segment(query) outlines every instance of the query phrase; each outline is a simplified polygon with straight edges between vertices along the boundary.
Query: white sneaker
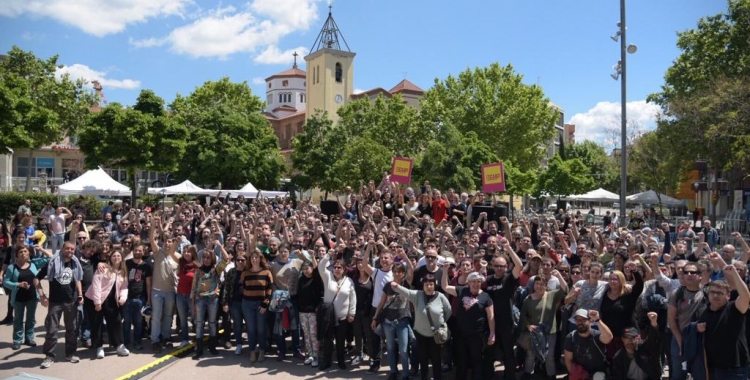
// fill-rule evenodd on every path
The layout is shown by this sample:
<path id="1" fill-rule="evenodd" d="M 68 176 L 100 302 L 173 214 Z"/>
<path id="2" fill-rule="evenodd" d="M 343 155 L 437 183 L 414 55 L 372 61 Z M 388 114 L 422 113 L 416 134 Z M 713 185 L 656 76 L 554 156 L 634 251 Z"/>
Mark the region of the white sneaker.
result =
<path id="1" fill-rule="evenodd" d="M 317 359 L 313 359 L 312 363 L 311 364 L 312 367 L 318 367 L 319 365 L 319 363 Z"/>
<path id="2" fill-rule="evenodd" d="M 237 344 L 235 351 L 235 355 L 241 355 L 242 351 L 242 349 L 243 349 L 241 344 L 239 344 L 238 346 Z"/>
<path id="3" fill-rule="evenodd" d="M 101 359 L 105 357 L 104 351 L 102 347 L 98 347 L 100 348 L 97 348 L 96 355 L 97 359 Z"/>
<path id="4" fill-rule="evenodd" d="M 305 365 L 310 365 L 313 361 L 314 359 L 311 357 L 307 357 L 304 362 Z"/>
<path id="5" fill-rule="evenodd" d="M 181 349 L 189 345 L 191 343 L 188 341 L 182 341 L 178 347 L 178 349 Z"/>
<path id="6" fill-rule="evenodd" d="M 131 353 L 130 352 L 123 343 L 120 345 L 119 345 L 116 351 L 117 355 L 120 356 L 127 356 Z"/>

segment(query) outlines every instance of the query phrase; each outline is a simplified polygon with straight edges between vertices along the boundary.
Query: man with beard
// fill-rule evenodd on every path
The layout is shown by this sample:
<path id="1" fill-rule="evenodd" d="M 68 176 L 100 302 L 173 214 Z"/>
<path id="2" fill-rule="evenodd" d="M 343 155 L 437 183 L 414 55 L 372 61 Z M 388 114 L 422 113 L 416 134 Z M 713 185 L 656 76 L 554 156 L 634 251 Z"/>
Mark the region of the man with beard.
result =
<path id="1" fill-rule="evenodd" d="M 592 380 L 597 380 L 604 379 L 604 374 L 607 369 L 605 351 L 605 346 L 611 342 L 614 337 L 608 327 L 600 320 L 598 311 L 592 310 L 578 309 L 574 315 L 576 323 L 576 331 L 572 331 L 566 338 L 564 348 L 564 356 L 565 364 L 572 380 L 579 378 L 582 371 L 587 372 Z M 591 328 L 591 322 L 596 322 L 599 330 L 595 330 Z"/>
<path id="2" fill-rule="evenodd" d="M 492 258 L 491 264 L 494 274 L 487 281 L 486 291 L 493 301 L 496 326 L 496 332 L 499 342 L 494 346 L 501 351 L 504 366 L 504 379 L 509 380 L 515 380 L 516 359 L 514 354 L 513 347 L 515 341 L 513 331 L 513 324 L 508 322 L 513 320 L 512 314 L 513 298 L 523 266 L 522 261 L 512 249 L 507 239 L 503 238 L 501 242 L 504 252 L 512 259 L 513 265 L 510 273 L 507 260 L 502 254 Z"/>
<path id="3" fill-rule="evenodd" d="M 143 260 L 145 248 L 143 243 L 138 243 L 132 251 L 133 257 L 125 262 L 128 275 L 128 298 L 124 307 L 123 313 L 124 345 L 130 346 L 130 338 L 131 324 L 134 328 L 133 335 L 134 348 L 141 351 L 143 347 L 141 341 L 143 330 L 143 319 L 141 313 L 142 308 L 147 303 L 150 298 L 152 274 L 152 266 Z"/>
<path id="4" fill-rule="evenodd" d="M 658 314 L 654 312 L 647 313 L 648 321 L 645 340 L 641 340 L 637 328 L 633 327 L 626 328 L 622 335 L 622 339 L 624 347 L 615 354 L 612 364 L 612 374 L 614 380 L 660 380 L 662 373 L 662 366 L 660 358 L 660 338 L 658 330 Z"/>
<path id="5" fill-rule="evenodd" d="M 57 337 L 60 326 L 60 318 L 63 318 L 65 325 L 65 350 L 66 360 L 72 363 L 77 363 L 81 360 L 75 354 L 77 347 L 77 343 L 75 326 L 77 317 L 76 306 L 83 303 L 83 294 L 81 284 L 83 273 L 78 259 L 74 256 L 75 246 L 67 241 L 60 252 L 52 258 L 48 265 L 43 268 L 33 280 L 34 286 L 40 295 L 42 305 L 49 308 L 45 321 L 46 332 L 43 350 L 45 357 L 41 365 L 42 368 L 49 368 L 55 360 L 55 350 L 57 343 Z M 41 286 L 41 280 L 46 277 L 49 281 L 49 299 Z"/>
<path id="6" fill-rule="evenodd" d="M 439 257 L 437 250 L 433 248 L 425 250 L 424 256 L 426 265 L 419 267 L 415 272 L 413 276 L 412 287 L 418 290 L 418 286 L 422 285 L 422 279 L 425 275 L 430 274 L 436 278 L 436 291 L 443 293 L 443 290 L 438 285 L 443 274 L 442 268 L 438 265 Z"/>
<path id="7" fill-rule="evenodd" d="M 267 251 L 265 254 L 266 258 L 269 263 L 273 262 L 277 257 L 281 242 L 278 238 L 274 237 L 269 237 L 267 245 Z"/>

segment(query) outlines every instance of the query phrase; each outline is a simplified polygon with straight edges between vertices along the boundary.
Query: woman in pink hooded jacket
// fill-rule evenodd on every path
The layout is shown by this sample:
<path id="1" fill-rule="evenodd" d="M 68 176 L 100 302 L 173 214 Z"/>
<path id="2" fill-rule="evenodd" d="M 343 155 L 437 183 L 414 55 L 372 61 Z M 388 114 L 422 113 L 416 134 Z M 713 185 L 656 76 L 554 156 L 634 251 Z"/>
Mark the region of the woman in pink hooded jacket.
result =
<path id="1" fill-rule="evenodd" d="M 121 252 L 116 251 L 111 254 L 108 262 L 100 264 L 95 274 L 91 285 L 85 295 L 94 302 L 95 312 L 91 320 L 92 338 L 93 345 L 96 349 L 96 357 L 100 359 L 104 357 L 102 334 L 103 324 L 105 318 L 110 345 L 117 348 L 116 353 L 120 356 L 129 356 L 129 351 L 123 343 L 123 331 L 121 313 L 121 309 L 127 300 L 128 292 L 128 284 L 126 267 L 123 261 Z"/>

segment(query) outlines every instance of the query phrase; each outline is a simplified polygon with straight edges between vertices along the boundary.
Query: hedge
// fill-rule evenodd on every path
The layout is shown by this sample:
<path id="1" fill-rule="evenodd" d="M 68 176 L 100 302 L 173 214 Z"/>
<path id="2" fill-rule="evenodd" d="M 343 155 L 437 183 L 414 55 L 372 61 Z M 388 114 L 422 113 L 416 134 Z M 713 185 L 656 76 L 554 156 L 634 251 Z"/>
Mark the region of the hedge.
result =
<path id="1" fill-rule="evenodd" d="M 58 204 L 58 195 L 44 193 L 10 192 L 0 193 L 0 217 L 4 218 L 7 220 L 12 220 L 18 209 L 24 202 L 28 198 L 31 202 L 31 207 L 32 215 L 36 216 L 39 215 L 47 202 L 52 202 L 54 206 Z M 84 204 L 87 209 L 87 219 L 100 219 L 103 206 L 103 202 L 92 196 L 84 197 Z M 61 198 L 61 204 L 67 207 L 71 206 L 77 196 L 66 196 Z"/>

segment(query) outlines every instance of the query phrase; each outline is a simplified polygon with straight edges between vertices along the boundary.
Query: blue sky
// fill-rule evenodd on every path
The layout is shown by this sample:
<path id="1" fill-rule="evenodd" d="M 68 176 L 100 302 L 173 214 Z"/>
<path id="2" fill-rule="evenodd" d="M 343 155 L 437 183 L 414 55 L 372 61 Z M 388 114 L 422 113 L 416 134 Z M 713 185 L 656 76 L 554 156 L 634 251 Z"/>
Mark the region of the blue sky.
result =
<path id="1" fill-rule="evenodd" d="M 334 0 L 332 13 L 351 50 L 357 53 L 355 61 L 355 88 L 362 91 L 378 87 L 389 89 L 405 77 L 427 91 L 436 79 L 490 63 L 512 64 L 528 83 L 539 83 L 551 101 L 564 108 L 566 121 L 577 124 L 576 139 L 589 138 L 607 144 L 607 136 L 601 129 L 616 124 L 619 116 L 620 84 L 609 77 L 619 58 L 619 44 L 608 38 L 616 32 L 620 6 L 618 0 L 468 0 L 464 1 L 412 0 Z M 263 78 L 291 67 L 293 50 L 302 53 L 310 49 L 327 15 L 327 0 L 252 0 L 248 2 L 225 0 L 221 2 L 190 0 L 0 0 L 0 51 L 8 51 L 14 44 L 45 58 L 57 53 L 71 76 L 101 80 L 107 101 L 132 105 L 141 89 L 151 89 L 170 102 L 177 93 L 185 95 L 206 81 L 228 76 L 234 81 L 245 81 L 265 100 Z M 675 32 L 696 27 L 699 18 L 726 10 L 725 0 L 630 0 L 627 5 L 628 42 L 638 45 L 637 53 L 628 57 L 628 115 L 647 128 L 653 124 L 657 108 L 644 102 L 647 95 L 660 89 L 665 71 L 678 55 Z"/>

